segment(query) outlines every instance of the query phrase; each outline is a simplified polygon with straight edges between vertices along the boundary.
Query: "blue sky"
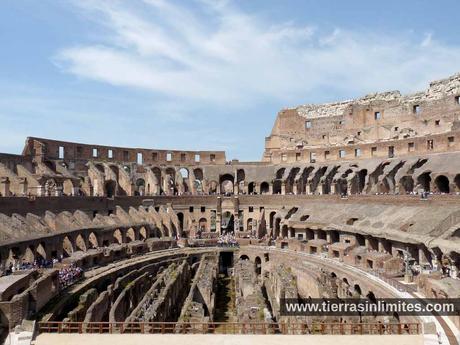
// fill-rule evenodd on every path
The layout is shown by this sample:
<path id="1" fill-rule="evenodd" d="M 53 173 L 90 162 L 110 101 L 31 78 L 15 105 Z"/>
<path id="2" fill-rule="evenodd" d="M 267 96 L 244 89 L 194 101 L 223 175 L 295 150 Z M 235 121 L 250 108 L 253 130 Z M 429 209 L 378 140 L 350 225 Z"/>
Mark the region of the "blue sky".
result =
<path id="1" fill-rule="evenodd" d="M 1 0 L 0 6 L 0 152 L 19 153 L 27 136 L 36 136 L 88 143 L 134 147 L 204 150 L 226 150 L 228 159 L 259 160 L 263 151 L 264 137 L 269 135 L 277 112 L 282 108 L 307 103 L 318 103 L 359 97 L 372 92 L 398 89 L 405 93 L 425 89 L 429 81 L 460 72 L 460 4 L 459 0 L 443 1 L 416 0 L 410 1 L 272 0 L 189 0 L 185 1 L 161 0 Z"/>

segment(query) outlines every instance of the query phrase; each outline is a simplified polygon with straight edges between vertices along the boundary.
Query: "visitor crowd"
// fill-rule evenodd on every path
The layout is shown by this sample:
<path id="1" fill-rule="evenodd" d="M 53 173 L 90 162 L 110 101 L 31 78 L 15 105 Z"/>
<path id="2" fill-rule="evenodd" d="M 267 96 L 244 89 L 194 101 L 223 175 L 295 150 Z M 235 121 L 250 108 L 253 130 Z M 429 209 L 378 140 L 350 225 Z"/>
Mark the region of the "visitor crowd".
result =
<path id="1" fill-rule="evenodd" d="M 72 264 L 68 267 L 60 269 L 58 273 L 59 279 L 59 284 L 61 288 L 65 288 L 71 285 L 78 280 L 83 276 L 83 269 L 73 264 Z"/>
<path id="2" fill-rule="evenodd" d="M 239 246 L 237 241 L 234 235 L 229 233 L 227 234 L 223 234 L 218 237 L 218 239 L 217 243 L 219 247 L 237 247 Z"/>
<path id="3" fill-rule="evenodd" d="M 55 264 L 60 261 L 58 259 L 46 260 L 42 258 L 39 258 L 35 260 L 34 259 L 33 263 L 23 260 L 22 262 L 18 260 L 14 260 L 14 262 L 10 262 L 9 264 L 4 271 L 4 275 L 8 275 L 13 273 L 17 271 L 26 270 L 38 269 L 49 268 L 53 268 Z"/>

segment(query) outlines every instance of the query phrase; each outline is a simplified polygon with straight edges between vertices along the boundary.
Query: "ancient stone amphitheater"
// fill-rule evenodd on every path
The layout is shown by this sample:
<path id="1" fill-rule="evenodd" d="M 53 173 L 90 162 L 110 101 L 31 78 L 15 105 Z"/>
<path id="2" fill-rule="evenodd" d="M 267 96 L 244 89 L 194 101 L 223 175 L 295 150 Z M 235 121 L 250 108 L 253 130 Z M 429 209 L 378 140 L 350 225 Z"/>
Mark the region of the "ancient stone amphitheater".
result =
<path id="1" fill-rule="evenodd" d="M 441 342 L 458 345 L 460 316 L 402 316 L 395 313 L 383 316 L 287 316 L 280 312 L 283 298 L 356 298 L 367 299 L 401 297 L 460 298 L 460 74 L 430 84 L 426 91 L 410 95 L 390 92 L 369 95 L 359 99 L 322 105 L 307 105 L 280 110 L 266 144 L 261 162 L 226 161 L 225 152 L 136 149 L 83 144 L 28 137 L 22 155 L 0 154 L 0 255 L 2 276 L 0 280 L 0 313 L 4 336 L 10 332 L 9 341 L 25 341 L 39 334 L 36 344 L 53 344 L 61 335 L 67 344 L 90 342 L 90 335 L 109 335 L 126 345 L 138 336 L 156 336 L 156 343 L 171 341 L 170 334 L 236 334 L 242 344 L 252 335 L 268 334 L 276 338 L 288 334 L 293 344 L 316 334 L 370 336 L 376 344 L 388 335 L 397 343 Z"/>

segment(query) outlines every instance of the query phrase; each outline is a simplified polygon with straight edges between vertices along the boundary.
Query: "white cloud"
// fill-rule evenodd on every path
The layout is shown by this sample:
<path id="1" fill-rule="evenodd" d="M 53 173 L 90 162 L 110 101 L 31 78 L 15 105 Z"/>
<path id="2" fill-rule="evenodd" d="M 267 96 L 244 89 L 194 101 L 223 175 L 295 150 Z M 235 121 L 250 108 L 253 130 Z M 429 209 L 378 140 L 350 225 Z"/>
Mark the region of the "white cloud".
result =
<path id="1" fill-rule="evenodd" d="M 225 1 L 204 0 L 193 2 L 194 8 L 180 6 L 171 1 L 159 0 L 129 1 L 79 1 L 75 3 L 106 31 L 98 43 L 67 47 L 58 52 L 55 61 L 66 71 L 80 77 L 124 87 L 135 87 L 189 102 L 210 102 L 226 106 L 262 101 L 267 98 L 287 101 L 303 98 L 330 89 L 336 93 L 355 94 L 399 88 L 406 92 L 425 88 L 429 80 L 447 76 L 457 71 L 460 65 L 460 47 L 445 45 L 435 40 L 431 34 L 420 36 L 412 34 L 388 35 L 376 32 L 355 32 L 340 28 L 330 32 L 324 32 L 313 26 L 301 26 L 290 23 L 269 23 L 254 14 L 246 13 Z"/>

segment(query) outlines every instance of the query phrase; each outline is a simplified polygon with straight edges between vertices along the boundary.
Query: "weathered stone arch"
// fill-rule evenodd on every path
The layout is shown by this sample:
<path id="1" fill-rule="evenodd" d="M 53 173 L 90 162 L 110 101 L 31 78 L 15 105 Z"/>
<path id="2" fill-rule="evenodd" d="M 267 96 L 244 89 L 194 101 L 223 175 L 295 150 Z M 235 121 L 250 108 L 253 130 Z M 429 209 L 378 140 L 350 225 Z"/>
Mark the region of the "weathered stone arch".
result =
<path id="1" fill-rule="evenodd" d="M 45 247 L 46 249 L 46 244 L 43 242 L 41 242 L 37 245 L 36 250 L 36 259 L 40 259 L 47 260 L 48 256 Z"/>
<path id="2" fill-rule="evenodd" d="M 139 234 L 140 240 L 144 240 L 143 241 L 147 239 L 148 237 L 148 229 L 144 228 L 146 227 L 141 227 L 139 230 Z"/>
<path id="3" fill-rule="evenodd" d="M 81 234 L 78 234 L 75 241 L 75 248 L 78 250 L 85 252 L 87 251 L 87 244 L 86 246 L 87 240 L 86 242 Z"/>
<path id="4" fill-rule="evenodd" d="M 22 258 L 23 262 L 31 264 L 34 262 L 35 258 L 35 249 L 33 245 L 28 245 L 30 246 L 27 246 L 23 254 Z"/>
<path id="5" fill-rule="evenodd" d="M 219 181 L 220 189 L 220 193 L 222 194 L 233 193 L 234 189 L 234 179 L 233 175 L 229 174 L 225 174 L 221 176 L 220 177 Z"/>
<path id="6" fill-rule="evenodd" d="M 123 242 L 123 238 L 122 233 L 120 229 L 115 229 L 113 233 L 113 238 L 114 242 L 118 244 L 122 244 Z"/>
<path id="7" fill-rule="evenodd" d="M 132 242 L 136 240 L 136 236 L 135 231 L 131 226 L 130 228 L 126 230 L 126 241 L 127 243 Z"/>
<path id="8" fill-rule="evenodd" d="M 74 250 L 73 244 L 72 243 L 68 236 L 65 236 L 62 242 L 62 253 L 64 257 L 69 257 L 73 254 Z"/>
<path id="9" fill-rule="evenodd" d="M 98 238 L 94 232 L 91 232 L 88 237 L 88 244 L 90 249 L 95 249 L 99 247 L 99 242 Z"/>

